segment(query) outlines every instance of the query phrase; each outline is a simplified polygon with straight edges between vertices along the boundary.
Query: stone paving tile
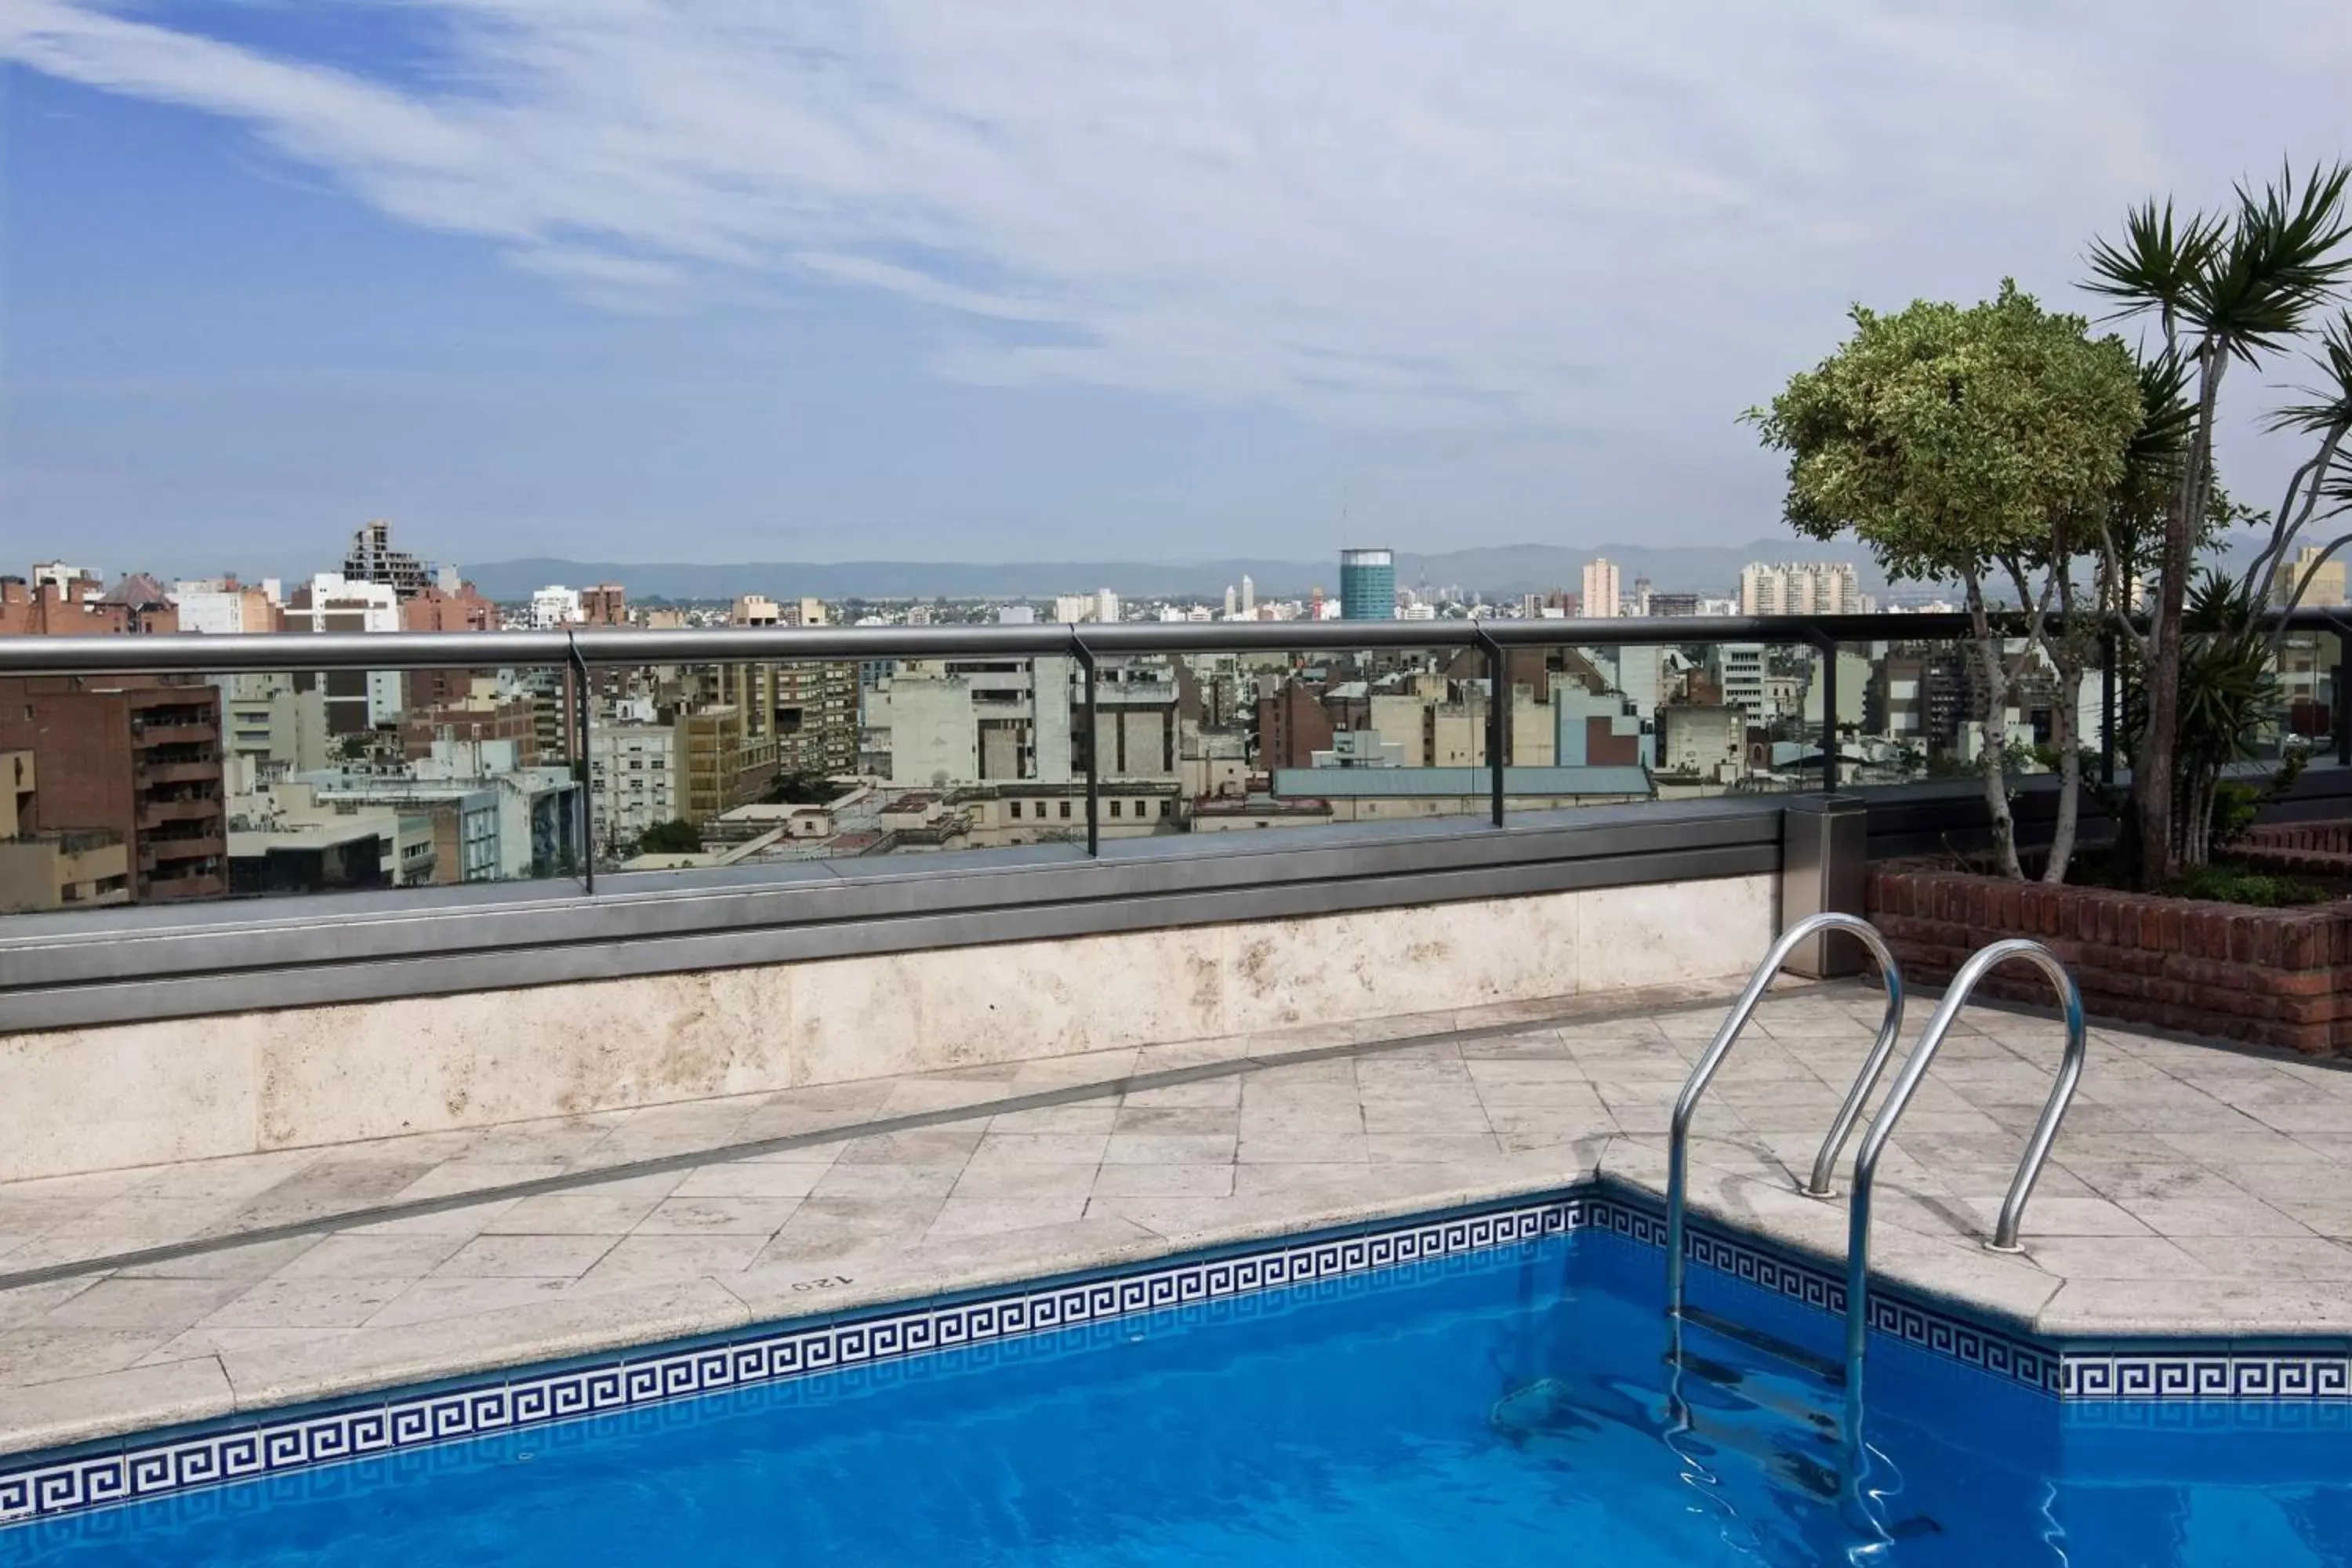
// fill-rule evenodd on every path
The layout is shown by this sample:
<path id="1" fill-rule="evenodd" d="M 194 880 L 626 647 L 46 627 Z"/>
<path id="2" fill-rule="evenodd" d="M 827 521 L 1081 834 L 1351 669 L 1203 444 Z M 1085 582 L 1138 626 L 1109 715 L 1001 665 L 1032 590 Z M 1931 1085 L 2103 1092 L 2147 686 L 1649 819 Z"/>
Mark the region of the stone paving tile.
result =
<path id="1" fill-rule="evenodd" d="M 1093 1176 L 1089 1194 L 1098 1198 L 1223 1198 L 1234 1193 L 1235 1166 L 1228 1163 L 1193 1164 L 1171 1163 L 1146 1164 L 1103 1165 Z"/>
<path id="2" fill-rule="evenodd" d="M 120 1371 L 133 1365 L 174 1335 L 153 1329 L 79 1327 L 44 1323 L 0 1331 L 0 1381 L 11 1386 L 31 1385 Z"/>
<path id="3" fill-rule="evenodd" d="M 631 1234 L 645 1236 L 708 1235 L 772 1237 L 791 1218 L 802 1201 L 796 1198 L 734 1197 L 671 1198 L 656 1208 Z"/>
<path id="4" fill-rule="evenodd" d="M 369 1329 L 379 1330 L 466 1318 L 478 1314 L 550 1301 L 568 1291 L 575 1281 L 571 1277 L 478 1278 L 436 1275 L 409 1285 L 368 1321 Z"/>
<path id="5" fill-rule="evenodd" d="M 257 1288 L 234 1280 L 157 1279 L 116 1277 L 72 1296 L 44 1315 L 42 1322 L 60 1328 L 180 1331 L 201 1321 L 218 1308 Z"/>
<path id="6" fill-rule="evenodd" d="M 1084 1217 L 1087 1198 L 1082 1194 L 1072 1196 L 996 1198 L 950 1196 L 926 1235 L 932 1238 L 990 1233 L 1069 1223 Z"/>
<path id="7" fill-rule="evenodd" d="M 1096 1162 L 985 1162 L 976 1157 L 965 1169 L 950 1194 L 954 1198 L 1084 1196 L 1095 1189 L 1097 1173 L 1104 1167 Z"/>
<path id="8" fill-rule="evenodd" d="M 823 1178 L 828 1167 L 814 1163 L 761 1163 L 744 1161 L 699 1167 L 684 1174 L 670 1194 L 679 1199 L 712 1197 L 797 1198 L 808 1196 Z"/>
<path id="9" fill-rule="evenodd" d="M 0 1291 L 0 1386 L 79 1385 L 215 1357 L 247 1395 L 395 1365 L 413 1377 L 446 1346 L 452 1368 L 502 1343 L 614 1343 L 641 1305 L 670 1326 L 825 1308 L 833 1291 L 917 1291 L 1048 1259 L 1060 1267 L 1246 1230 L 1252 1235 L 1559 1183 L 1593 1169 L 1655 1187 L 1671 1103 L 1725 1005 L 1717 996 L 1564 1024 L 1542 1021 L 1562 1003 L 1293 1028 L 1240 1037 L 70 1179 L 0 1184 L 0 1275 L 274 1224 L 352 1216 L 294 1237 L 200 1250 Z M 2352 1321 L 2352 1069 L 2101 1028 L 2078 1100 L 2025 1215 L 2026 1258 L 1998 1258 L 1979 1248 L 2052 1079 L 2060 1037 L 2048 1020 L 1982 1010 L 1956 1027 L 1880 1163 L 1875 1261 L 2032 1321 L 2092 1331 L 2203 1311 L 2252 1323 Z M 1776 990 L 1699 1109 L 1692 1147 L 1695 1201 L 1792 1244 L 1840 1256 L 1855 1131 L 1828 1202 L 1794 1192 L 1878 1026 L 1874 988 Z M 1007 1098 L 1175 1069 L 1214 1074 L 1043 1107 L 994 1110 Z M 580 1183 L 520 1198 L 468 1195 L 557 1175 Z M 591 1179 L 629 1161 L 707 1155 L 700 1163 Z M 461 1200 L 436 1214 L 368 1218 L 389 1202 Z M 1422 1037 L 1460 1025 L 1509 1030 L 1459 1039 Z M 803 1140 L 731 1158 L 730 1142 Z M 918 1117 L 923 1125 L 861 1131 L 882 1117 Z"/>
<path id="10" fill-rule="evenodd" d="M 520 1236 L 483 1236 L 467 1243 L 434 1271 L 433 1278 L 505 1278 L 533 1277 L 577 1279 L 610 1250 L 619 1237 L 617 1234 L 592 1236 L 542 1235 Z"/>

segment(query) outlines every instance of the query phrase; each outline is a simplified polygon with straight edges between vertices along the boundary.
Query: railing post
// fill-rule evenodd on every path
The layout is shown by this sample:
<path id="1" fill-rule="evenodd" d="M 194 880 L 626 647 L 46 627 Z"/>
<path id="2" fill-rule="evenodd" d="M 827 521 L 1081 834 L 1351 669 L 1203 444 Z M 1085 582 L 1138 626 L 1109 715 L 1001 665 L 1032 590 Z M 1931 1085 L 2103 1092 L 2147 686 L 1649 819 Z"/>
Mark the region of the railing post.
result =
<path id="1" fill-rule="evenodd" d="M 595 890 L 593 826 L 593 786 L 590 710 L 591 690 L 588 664 L 575 638 L 567 631 L 568 664 L 575 697 L 577 774 L 580 784 L 578 815 L 584 893 L 593 897 Z"/>
<path id="2" fill-rule="evenodd" d="M 2352 692 L 2347 692 L 2345 682 L 2345 665 L 2340 661 L 2331 667 L 2331 726 L 2336 744 L 2336 762 L 2339 766 L 2352 767 Z"/>
<path id="3" fill-rule="evenodd" d="M 1490 773 L 1492 825 L 1499 829 L 1507 825 L 1507 785 L 1506 772 L 1510 742 L 1510 695 L 1507 689 L 1507 654 L 1503 647 L 1486 627 L 1474 621 L 1473 631 L 1486 652 L 1490 689 L 1486 742 Z"/>
<path id="4" fill-rule="evenodd" d="M 1867 845 L 1866 804 L 1857 795 L 1788 795 L 1782 812 L 1782 866 L 1780 886 L 1780 925 L 1785 931 L 1811 916 L 1835 914 L 1859 918 L 1864 915 Z M 1861 973 L 1864 955 L 1853 939 L 1825 931 L 1791 950 L 1783 967 L 1807 978 L 1822 979 Z"/>
<path id="5" fill-rule="evenodd" d="M 1097 721 L 1097 674 L 1096 656 L 1073 626 L 1071 635 L 1072 647 L 1085 676 L 1083 710 L 1086 736 L 1086 814 L 1087 854 L 1092 858 L 1099 856 L 1099 738 Z"/>
<path id="6" fill-rule="evenodd" d="M 1814 644 L 1824 662 L 1822 684 L 1823 713 L 1821 743 L 1822 761 L 1822 794 L 1834 794 L 1838 787 L 1838 646 L 1834 640 L 1822 637 Z"/>

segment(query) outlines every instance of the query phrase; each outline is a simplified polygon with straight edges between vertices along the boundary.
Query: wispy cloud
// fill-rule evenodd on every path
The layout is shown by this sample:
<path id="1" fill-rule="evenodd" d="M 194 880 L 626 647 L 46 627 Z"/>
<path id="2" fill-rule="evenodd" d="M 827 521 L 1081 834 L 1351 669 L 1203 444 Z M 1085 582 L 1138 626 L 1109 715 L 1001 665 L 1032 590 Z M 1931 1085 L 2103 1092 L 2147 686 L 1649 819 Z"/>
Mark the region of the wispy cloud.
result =
<path id="1" fill-rule="evenodd" d="M 614 307 L 688 308 L 699 283 L 742 272 L 886 295 L 941 316 L 944 373 L 992 383 L 1076 382 L 1287 408 L 1328 419 L 1542 430 L 1607 428 L 1701 374 L 1718 419 L 1764 388 L 1755 377 L 1847 296 L 1990 287 L 2020 250 L 2063 259 L 2122 195 L 2184 175 L 2177 109 L 2201 58 L 2167 33 L 2191 21 L 2187 5 L 1563 5 L 1557 0 L 1002 1 L 417 0 L 410 7 L 431 67 L 373 77 L 167 25 L 167 13 L 58 0 L 11 0 L 0 13 L 0 58 L 89 86 L 236 118 L 273 148 L 405 222 L 490 239 L 516 264 Z M 2240 108 L 2224 168 L 2273 158 L 2305 92 L 2315 125 L 2352 64 L 2352 19 L 2338 0 L 2284 0 L 2266 20 L 2274 103 Z"/>

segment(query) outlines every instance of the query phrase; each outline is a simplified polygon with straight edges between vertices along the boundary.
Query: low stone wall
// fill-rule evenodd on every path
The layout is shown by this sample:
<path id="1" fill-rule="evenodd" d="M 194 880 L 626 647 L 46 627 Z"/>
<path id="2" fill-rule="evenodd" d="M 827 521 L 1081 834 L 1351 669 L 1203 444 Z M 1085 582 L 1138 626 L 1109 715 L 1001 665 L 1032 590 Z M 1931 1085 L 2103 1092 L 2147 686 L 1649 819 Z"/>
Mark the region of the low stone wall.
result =
<path id="1" fill-rule="evenodd" d="M 2352 912 L 2336 906 L 2273 910 L 2172 899 L 2103 889 L 2022 883 L 1903 861 L 1874 864 L 1866 879 L 1865 907 L 1913 982 L 1941 984 L 1976 949 L 2004 937 L 2027 936 L 2047 944 L 2077 979 L 2088 1012 L 2098 1017 L 2319 1054 L 2352 1054 Z M 2047 980 L 2021 966 L 1988 975 L 1979 994 L 2046 1005 L 2052 998 Z"/>
<path id="2" fill-rule="evenodd" d="M 0 1036 L 0 1180 L 101 1170 L 771 1090 L 896 1074 L 1746 974 L 1777 932 L 1777 878 L 1756 876 L 1382 909 L 1308 918 L 1099 935 Z"/>
<path id="3" fill-rule="evenodd" d="M 2339 821 L 2255 826 L 2230 846 L 2227 856 L 2260 868 L 2287 876 L 2352 880 L 2352 823 Z"/>

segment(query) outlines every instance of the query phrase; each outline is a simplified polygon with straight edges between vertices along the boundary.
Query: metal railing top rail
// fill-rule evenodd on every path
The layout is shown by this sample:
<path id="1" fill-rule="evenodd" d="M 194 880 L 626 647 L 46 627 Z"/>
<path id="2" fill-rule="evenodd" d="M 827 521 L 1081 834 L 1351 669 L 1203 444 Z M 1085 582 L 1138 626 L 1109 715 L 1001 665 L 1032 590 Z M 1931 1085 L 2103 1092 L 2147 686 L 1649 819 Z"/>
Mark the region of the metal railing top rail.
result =
<path id="1" fill-rule="evenodd" d="M 1790 646 L 1954 639 L 1969 633 L 1964 615 L 1888 613 L 1835 616 L 1710 616 L 1549 620 L 1325 621 L 988 625 L 835 627 L 722 627 L 669 630 L 593 627 L 524 631 L 35 637 L 0 637 L 0 675 L 91 675 L 187 672 L 216 674 L 287 670 L 662 664 L 950 658 L 971 658 L 1204 652 L 1297 652 L 1385 647 L 1463 649 L 1751 643 Z M 2326 612 L 2299 610 L 2287 619 L 2295 629 L 2336 630 Z"/>

